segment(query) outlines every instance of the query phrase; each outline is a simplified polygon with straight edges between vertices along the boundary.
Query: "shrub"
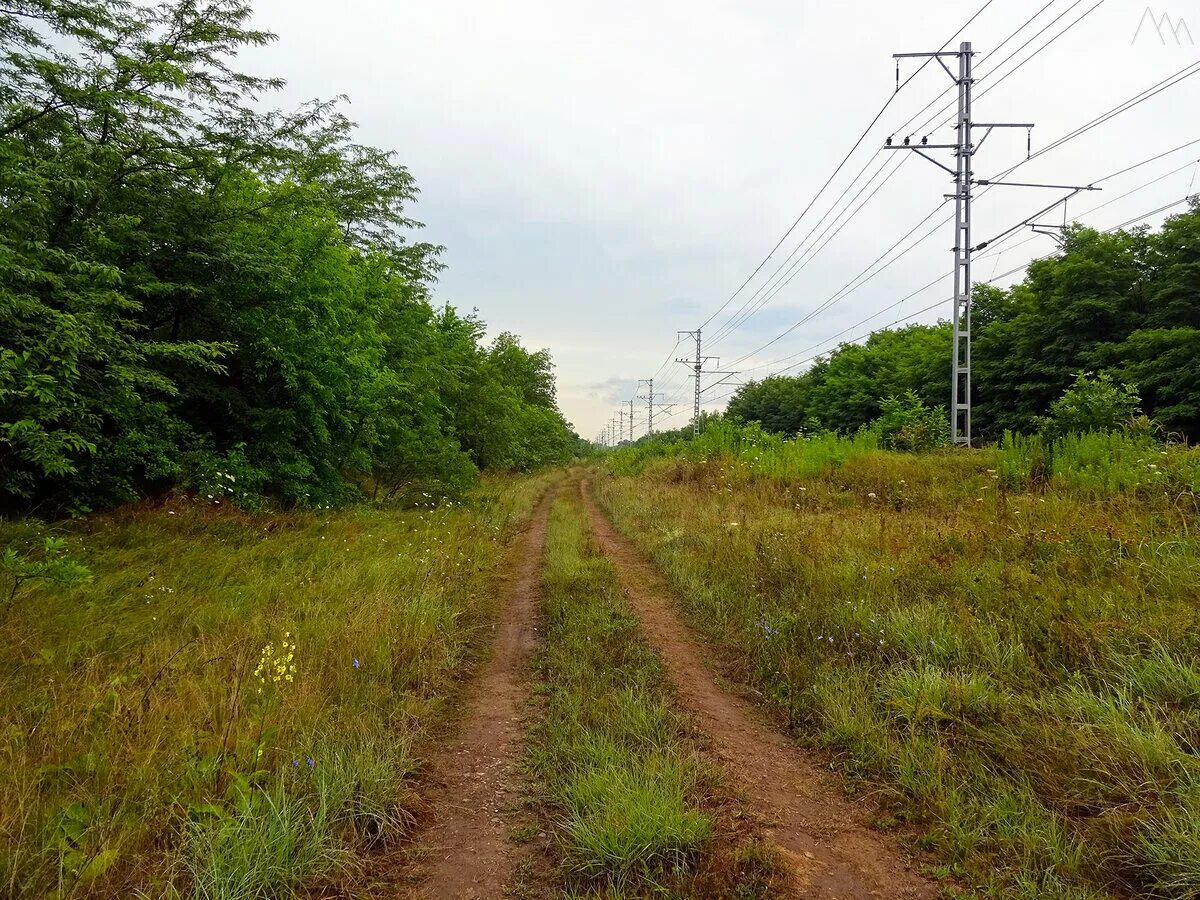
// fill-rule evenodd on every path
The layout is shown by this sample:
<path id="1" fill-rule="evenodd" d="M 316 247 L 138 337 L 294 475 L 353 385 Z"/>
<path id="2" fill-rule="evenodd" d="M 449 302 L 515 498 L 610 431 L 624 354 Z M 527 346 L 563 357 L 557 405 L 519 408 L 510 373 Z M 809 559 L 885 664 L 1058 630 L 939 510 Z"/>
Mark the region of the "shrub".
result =
<path id="1" fill-rule="evenodd" d="M 944 407 L 928 407 L 912 390 L 898 396 L 890 396 L 880 401 L 881 413 L 866 429 L 877 435 L 880 444 L 883 448 L 915 452 L 925 452 L 948 444 L 949 424 Z"/>
<path id="2" fill-rule="evenodd" d="M 1095 376 L 1085 372 L 1077 375 L 1074 384 L 1057 400 L 1052 403 L 1049 417 L 1037 417 L 1036 423 L 1041 433 L 1049 440 L 1055 440 L 1069 434 L 1084 434 L 1090 432 L 1111 432 L 1127 429 L 1140 413 L 1140 399 L 1135 386 L 1115 381 L 1107 371 Z"/>
<path id="3" fill-rule="evenodd" d="M 0 569 L 8 578 L 11 584 L 5 602 L 10 607 L 19 589 L 29 582 L 41 580 L 60 587 L 71 587 L 91 581 L 91 574 L 87 567 L 67 555 L 66 541 L 60 538 L 45 537 L 39 555 L 19 553 L 14 547 L 8 547 L 0 557 Z"/>

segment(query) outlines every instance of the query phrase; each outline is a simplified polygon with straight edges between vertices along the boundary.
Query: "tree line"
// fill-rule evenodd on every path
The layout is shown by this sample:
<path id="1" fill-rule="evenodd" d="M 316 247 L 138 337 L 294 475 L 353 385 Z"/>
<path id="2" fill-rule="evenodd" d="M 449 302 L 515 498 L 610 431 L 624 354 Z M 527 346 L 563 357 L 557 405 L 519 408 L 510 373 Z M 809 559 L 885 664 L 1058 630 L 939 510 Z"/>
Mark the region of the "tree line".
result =
<path id="1" fill-rule="evenodd" d="M 1057 400 L 1087 372 L 1121 387 L 1164 432 L 1194 441 L 1200 438 L 1200 208 L 1194 198 L 1189 211 L 1168 218 L 1157 232 L 1144 227 L 1107 233 L 1076 225 L 1067 230 L 1062 252 L 1031 264 L 1023 281 L 1005 290 L 983 283 L 973 288 L 973 428 L 985 440 L 998 440 L 1006 430 L 1029 433 L 1037 429 Z M 742 386 L 728 404 L 727 415 L 784 435 L 826 429 L 849 434 L 879 419 L 889 403 L 911 395 L 929 408 L 946 407 L 950 389 L 951 324 L 944 322 L 878 331 L 861 344 L 843 344 L 800 375 L 770 377 Z"/>
<path id="2" fill-rule="evenodd" d="M 388 152 L 359 143 L 338 101 L 314 102 L 292 111 L 267 111 L 263 99 L 283 83 L 233 69 L 236 52 L 274 39 L 250 26 L 251 10 L 242 0 L 173 0 L 152 6 L 109 0 L 0 0 L 0 300 L 0 508 L 43 506 L 85 511 L 180 486 L 247 503 L 270 496 L 290 504 L 323 505 L 364 495 L 402 497 L 461 491 L 484 468 L 529 468 L 568 457 L 578 442 L 557 410 L 552 362 L 547 351 L 530 352 L 510 333 L 485 343 L 483 321 L 431 300 L 441 248 L 412 238 L 420 226 L 407 212 L 419 192 L 411 174 Z"/>

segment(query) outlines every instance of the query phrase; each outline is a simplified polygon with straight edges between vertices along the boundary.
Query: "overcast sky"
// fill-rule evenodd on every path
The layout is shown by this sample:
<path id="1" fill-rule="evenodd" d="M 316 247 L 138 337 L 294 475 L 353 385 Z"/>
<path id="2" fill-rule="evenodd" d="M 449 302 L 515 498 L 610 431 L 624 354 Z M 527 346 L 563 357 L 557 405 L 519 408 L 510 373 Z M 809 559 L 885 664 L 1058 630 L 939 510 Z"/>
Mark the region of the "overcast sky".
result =
<path id="1" fill-rule="evenodd" d="M 983 4 L 936 2 L 653 2 L 398 0 L 257 0 L 258 25 L 279 34 L 278 42 L 243 59 L 247 69 L 289 79 L 281 106 L 345 93 L 363 141 L 396 151 L 423 191 L 413 214 L 427 225 L 424 238 L 448 247 L 436 297 L 463 310 L 477 308 L 492 332 L 515 331 L 530 348 L 549 347 L 556 361 L 561 409 L 582 435 L 593 439 L 646 377 L 682 405 L 658 427 L 679 427 L 690 415 L 690 387 L 674 357 L 694 352 L 694 344 L 673 349 L 678 329 L 695 329 L 729 298 L 792 223 L 895 88 L 894 52 L 937 50 Z M 995 0 L 960 37 L 975 45 L 977 122 L 1034 122 L 1034 151 L 1200 58 L 1187 33 L 1157 33 L 1141 0 L 1101 0 L 1100 5 L 1008 78 L 997 80 L 1091 8 L 1097 0 L 1048 0 L 1021 0 Z M 930 64 L 903 89 L 831 187 L 746 291 L 705 329 L 712 336 L 803 239 L 863 165 L 900 167 L 834 238 L 810 255 L 836 215 L 819 226 L 797 258 L 811 260 L 751 318 L 704 350 L 729 364 L 759 347 L 835 295 L 934 209 L 950 186 L 943 171 L 908 152 L 873 157 L 885 137 L 952 84 L 944 71 Z M 951 230 L 948 204 L 897 249 L 935 232 L 887 268 L 770 347 L 736 364 L 759 377 L 820 350 L 903 317 L 925 322 L 948 316 L 949 304 L 915 315 L 949 293 Z M 1020 168 L 1018 180 L 1083 184 L 1200 136 L 1199 75 Z M 1195 187 L 1197 144 L 1103 184 L 1105 191 L 1072 199 L 1069 214 L 1104 229 L 1184 196 Z M 989 238 L 1061 196 L 1054 191 L 998 186 L 975 203 L 975 239 Z M 983 281 L 1054 249 L 1051 238 L 1014 234 L 1001 256 L 979 257 L 974 277 Z M 976 155 L 976 174 L 986 178 L 1025 158 L 1025 133 L 996 131 Z M 1182 20 L 1200 40 L 1200 5 L 1169 0 L 1152 11 Z M 1181 171 L 1087 216 L 1081 213 L 1175 169 Z M 904 304 L 867 319 L 941 274 L 948 276 Z M 1001 62 L 1062 12 L 1066 14 L 1007 63 Z M 1032 18 L 1032 22 L 990 58 L 984 56 Z M 917 124 L 951 100 L 948 92 Z M 638 402 L 639 434 L 644 428 L 644 404 Z M 920 62 L 903 60 L 903 78 Z M 930 142 L 951 139 L 944 128 Z"/>

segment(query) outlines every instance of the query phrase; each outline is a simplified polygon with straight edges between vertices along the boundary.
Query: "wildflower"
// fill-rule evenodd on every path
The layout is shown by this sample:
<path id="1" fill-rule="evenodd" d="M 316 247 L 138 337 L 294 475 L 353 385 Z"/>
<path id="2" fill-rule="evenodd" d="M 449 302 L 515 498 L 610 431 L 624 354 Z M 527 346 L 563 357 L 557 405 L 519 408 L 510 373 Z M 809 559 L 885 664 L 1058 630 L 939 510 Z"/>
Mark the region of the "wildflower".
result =
<path id="1" fill-rule="evenodd" d="M 353 658 L 352 665 L 354 669 L 360 669 L 360 662 L 358 658 Z"/>
<path id="2" fill-rule="evenodd" d="M 315 764 L 314 758 L 309 757 L 311 758 L 307 758 L 307 767 L 310 769 L 314 768 Z"/>
<path id="3" fill-rule="evenodd" d="M 296 644 L 288 631 L 277 649 L 271 642 L 265 645 L 260 655 L 260 660 L 253 674 L 260 682 L 259 693 L 263 692 L 262 687 L 271 684 L 289 683 L 293 681 L 296 670 L 294 659 Z"/>
<path id="4" fill-rule="evenodd" d="M 867 496 L 872 499 L 875 499 L 877 495 L 876 494 L 875 492 L 869 492 Z"/>

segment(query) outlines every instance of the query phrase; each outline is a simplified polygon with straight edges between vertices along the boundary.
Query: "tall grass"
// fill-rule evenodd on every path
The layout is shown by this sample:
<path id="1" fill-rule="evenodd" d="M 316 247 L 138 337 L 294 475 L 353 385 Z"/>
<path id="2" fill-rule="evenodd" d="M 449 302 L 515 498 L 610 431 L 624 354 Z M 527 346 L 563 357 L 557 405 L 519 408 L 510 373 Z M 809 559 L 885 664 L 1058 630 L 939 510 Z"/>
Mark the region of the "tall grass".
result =
<path id="1" fill-rule="evenodd" d="M 719 421 L 710 424 L 702 434 L 692 441 L 664 444 L 653 441 L 619 448 L 608 456 L 608 466 L 614 472 L 627 475 L 641 472 L 651 461 L 659 459 L 681 459 L 695 462 L 721 458 L 735 461 L 746 473 L 776 478 L 784 478 L 814 475 L 839 466 L 851 458 L 865 454 L 878 448 L 878 438 L 871 432 L 863 431 L 851 438 L 845 438 L 829 431 L 790 439 L 764 431 L 758 424 L 740 425 Z"/>
<path id="2" fill-rule="evenodd" d="M 1111 476 L 1086 475 L 1080 461 L 1093 458 L 1086 438 L 1059 450 L 1060 474 L 1034 488 L 996 462 L 1015 459 L 1015 449 L 916 456 L 878 451 L 857 455 L 817 476 L 787 479 L 746 478 L 736 457 L 657 463 L 638 475 L 600 478 L 598 496 L 621 529 L 654 556 L 678 589 L 684 614 L 738 662 L 729 674 L 750 683 L 806 739 L 828 748 L 853 784 L 873 785 L 901 818 L 915 824 L 948 873 L 960 873 L 994 896 L 1081 898 L 1124 893 L 1147 897 L 1195 897 L 1200 878 L 1196 785 L 1200 782 L 1199 554 L 1194 497 L 1161 490 L 1112 490 Z"/>
<path id="3" fill-rule="evenodd" d="M 577 500 L 558 499 L 552 509 L 545 551 L 544 647 L 538 665 L 540 687 L 545 696 L 545 715 L 536 727 L 531 746 L 531 765 L 557 815 L 556 831 L 569 878 L 578 884 L 611 885 L 623 891 L 649 891 L 684 874 L 709 842 L 713 822 L 698 806 L 705 775 L 701 761 L 689 744 L 682 721 L 670 709 L 659 662 L 646 645 L 619 592 L 610 563 L 591 545 Z"/>
<path id="4" fill-rule="evenodd" d="M 1037 434 L 1027 436 L 1006 432 L 998 445 L 973 455 L 979 468 L 994 467 L 1005 487 L 1019 490 L 1054 486 L 1099 497 L 1122 493 L 1200 492 L 1200 449 L 1177 444 L 1161 444 L 1147 434 L 1116 432 L 1070 434 L 1049 443 Z M 624 446 L 607 455 L 607 469 L 617 475 L 630 476 L 678 460 L 696 463 L 717 463 L 740 480 L 755 477 L 783 480 L 819 476 L 881 449 L 876 433 L 865 429 L 849 438 L 828 431 L 789 438 L 766 432 L 755 423 L 743 425 L 720 421 L 711 424 L 697 439 L 667 444 L 654 441 Z M 932 455 L 941 458 L 959 451 L 933 451 Z"/>
<path id="5" fill-rule="evenodd" d="M 160 509 L 131 510 L 55 528 L 26 520 L 0 525 L 0 544 L 22 545 L 48 530 L 60 532 L 95 577 L 89 585 L 73 589 L 24 588 L 0 621 L 0 705 L 5 711 L 0 761 L 0 894 L 12 897 L 173 895 L 223 899 L 284 896 L 304 886 L 354 877 L 353 849 L 401 834 L 411 819 L 410 777 L 419 765 L 419 743 L 443 717 L 453 682 L 492 611 L 493 575 L 508 536 L 528 515 L 545 479 L 489 481 L 466 505 L 404 512 L 370 509 L 266 517 L 240 514 L 209 503 L 172 500 Z"/>
<path id="6" fill-rule="evenodd" d="M 998 465 L 1007 486 L 1020 489 L 1044 483 L 1101 497 L 1129 491 L 1145 495 L 1153 493 L 1193 493 L 1200 490 L 1200 452 L 1184 445 L 1162 445 L 1145 436 L 1118 432 L 1098 432 L 1083 434 L 1069 434 L 1048 444 L 1038 435 L 1027 437 L 1006 433 L 999 447 Z"/>

